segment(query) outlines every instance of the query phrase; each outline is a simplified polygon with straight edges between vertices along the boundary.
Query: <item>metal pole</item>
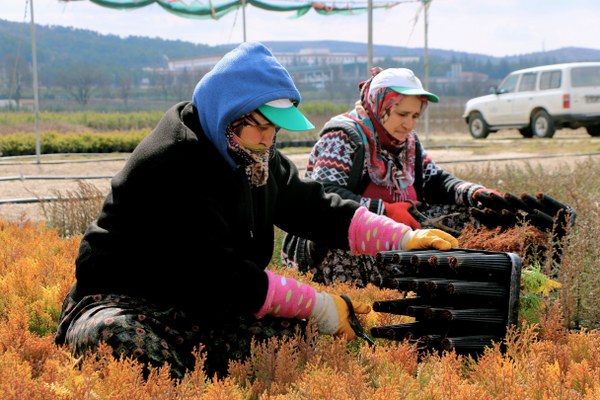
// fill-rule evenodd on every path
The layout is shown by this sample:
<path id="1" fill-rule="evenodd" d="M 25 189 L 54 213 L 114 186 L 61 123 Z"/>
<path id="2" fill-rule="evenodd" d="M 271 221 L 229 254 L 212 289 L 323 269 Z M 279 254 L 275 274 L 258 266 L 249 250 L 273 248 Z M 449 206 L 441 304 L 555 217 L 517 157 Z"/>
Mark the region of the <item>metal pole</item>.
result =
<path id="1" fill-rule="evenodd" d="M 37 163 L 40 163 L 40 155 L 41 151 L 40 140 L 39 112 L 38 80 L 37 69 L 36 42 L 35 26 L 34 17 L 34 11 L 33 0 L 29 0 L 30 2 L 31 24 L 31 32 L 32 54 L 33 82 L 34 105 L 35 119 L 36 148 Z"/>
<path id="2" fill-rule="evenodd" d="M 368 64 L 367 77 L 370 77 L 370 71 L 373 66 L 373 1 L 369 0 L 368 3 Z"/>
<path id="3" fill-rule="evenodd" d="M 246 34 L 246 15 L 245 11 L 246 5 L 246 0 L 242 0 L 242 9 L 243 27 L 243 42 L 245 42 L 247 41 Z"/>
<path id="4" fill-rule="evenodd" d="M 430 89 L 429 88 L 429 72 L 428 49 L 428 10 L 431 0 L 422 0 L 423 4 L 424 12 L 424 85 L 426 90 Z M 425 115 L 424 125 L 425 133 L 425 141 L 426 147 L 429 143 L 429 113 L 427 109 Z"/>

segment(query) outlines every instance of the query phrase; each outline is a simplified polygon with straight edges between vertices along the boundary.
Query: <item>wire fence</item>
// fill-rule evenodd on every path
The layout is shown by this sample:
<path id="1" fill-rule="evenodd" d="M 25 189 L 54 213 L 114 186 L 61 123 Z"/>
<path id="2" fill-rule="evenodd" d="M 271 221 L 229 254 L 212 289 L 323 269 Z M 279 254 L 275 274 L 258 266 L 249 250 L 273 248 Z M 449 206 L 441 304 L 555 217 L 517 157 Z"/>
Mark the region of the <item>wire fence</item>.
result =
<path id="1" fill-rule="evenodd" d="M 463 159 L 436 161 L 436 164 L 467 164 L 521 161 L 529 161 L 537 159 L 542 159 L 572 157 L 591 157 L 600 156 L 600 152 L 578 152 L 580 153 L 558 154 L 548 154 L 520 156 L 483 158 Z M 49 180 L 61 180 L 82 181 L 102 179 L 112 179 L 113 175 L 108 175 L 24 175 L 0 176 L 0 182 L 16 181 Z M 124 161 L 129 157 L 120 157 L 116 158 L 108 158 L 77 160 L 50 160 L 39 163 L 34 161 L 6 161 L 0 162 L 0 165 L 43 164 L 62 164 L 88 162 Z M 41 196 L 39 197 L 8 198 L 0 199 L 0 205 L 7 204 L 23 204 L 51 202 L 60 200 L 60 196 Z M 296 143 L 292 142 L 284 143 L 282 147 L 310 147 L 308 143 L 301 141 Z M 309 155 L 309 150 L 287 153 L 290 155 Z M 306 170 L 305 166 L 299 165 L 298 170 L 301 174 Z M 64 154 L 65 159 L 73 155 L 70 154 Z M 452 146 L 455 147 L 466 147 L 464 146 Z"/>

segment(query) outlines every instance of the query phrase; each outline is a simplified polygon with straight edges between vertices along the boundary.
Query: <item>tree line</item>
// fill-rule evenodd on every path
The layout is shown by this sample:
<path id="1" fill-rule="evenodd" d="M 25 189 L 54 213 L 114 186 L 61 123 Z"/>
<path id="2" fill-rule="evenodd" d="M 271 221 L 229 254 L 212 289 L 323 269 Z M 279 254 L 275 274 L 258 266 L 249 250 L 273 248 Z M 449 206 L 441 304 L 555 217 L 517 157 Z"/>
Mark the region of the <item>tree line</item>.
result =
<path id="1" fill-rule="evenodd" d="M 38 72 L 40 103 L 46 109 L 56 111 L 63 109 L 121 109 L 127 111 L 142 109 L 164 108 L 165 104 L 189 99 L 196 83 L 206 71 L 186 70 L 176 74 L 166 69 L 168 59 L 187 58 L 213 54 L 223 54 L 236 45 L 212 46 L 152 38 L 134 37 L 121 38 L 115 35 L 101 35 L 92 31 L 61 27 L 41 27 L 37 28 Z M 443 96 L 470 97 L 486 94 L 490 86 L 498 84 L 510 71 L 531 66 L 570 61 L 600 60 L 600 50 L 580 49 L 568 49 L 501 58 L 463 52 L 429 49 L 429 89 Z M 8 107 L 18 108 L 32 99 L 32 72 L 30 48 L 30 32 L 26 24 L 0 20 L 0 97 Z M 367 63 L 362 64 L 313 67 L 328 76 L 328 80 L 319 86 L 304 81 L 301 72 L 290 71 L 304 97 L 316 101 L 329 101 L 352 104 L 357 96 L 357 82 L 367 77 Z M 384 57 L 380 67 L 405 67 L 413 69 L 418 76 L 424 77 L 423 59 L 400 65 L 393 60 L 392 56 L 423 55 L 419 49 L 374 45 L 374 56 Z M 450 72 L 458 65 L 462 71 L 482 74 L 479 79 L 456 79 Z M 342 42 L 344 51 L 352 51 L 358 54 L 366 53 L 366 44 Z M 296 48 L 299 42 L 273 42 L 274 53 Z M 317 42 L 310 42 L 305 45 L 314 47 Z M 337 47 L 329 50 L 336 52 Z"/>

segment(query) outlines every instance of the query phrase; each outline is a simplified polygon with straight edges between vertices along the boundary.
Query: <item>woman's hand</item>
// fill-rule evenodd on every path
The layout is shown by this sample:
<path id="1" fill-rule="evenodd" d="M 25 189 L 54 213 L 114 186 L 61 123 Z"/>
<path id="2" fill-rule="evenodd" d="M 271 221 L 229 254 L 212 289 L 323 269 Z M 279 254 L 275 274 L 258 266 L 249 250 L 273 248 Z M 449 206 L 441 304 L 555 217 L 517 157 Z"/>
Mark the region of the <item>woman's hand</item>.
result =
<path id="1" fill-rule="evenodd" d="M 385 210 L 386 215 L 397 222 L 399 222 L 409 226 L 413 229 L 420 229 L 421 227 L 420 223 L 416 220 L 410 212 L 410 210 L 414 207 L 413 203 L 408 202 L 404 202 L 388 203 L 384 202 Z"/>
<path id="2" fill-rule="evenodd" d="M 406 233 L 402 241 L 401 246 L 403 250 L 437 249 L 438 250 L 449 250 L 452 248 L 457 248 L 459 244 L 457 239 L 451 235 L 439 229 L 419 229 Z"/>

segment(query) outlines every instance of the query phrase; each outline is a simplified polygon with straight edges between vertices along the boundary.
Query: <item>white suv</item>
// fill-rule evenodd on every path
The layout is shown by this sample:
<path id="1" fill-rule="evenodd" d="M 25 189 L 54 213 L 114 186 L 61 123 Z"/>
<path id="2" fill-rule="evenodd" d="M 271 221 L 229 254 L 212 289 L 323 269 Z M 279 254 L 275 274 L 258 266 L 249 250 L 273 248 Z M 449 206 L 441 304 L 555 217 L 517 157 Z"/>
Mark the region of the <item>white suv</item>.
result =
<path id="1" fill-rule="evenodd" d="M 463 116 L 473 137 L 479 139 L 486 138 L 490 133 L 503 129 L 518 129 L 523 137 L 530 138 L 534 136 L 542 138 L 552 138 L 556 129 L 585 127 L 590 136 L 600 136 L 600 62 L 576 62 L 527 68 L 510 73 L 497 88 L 492 87 L 489 91 L 493 94 L 471 99 L 466 104 Z"/>

